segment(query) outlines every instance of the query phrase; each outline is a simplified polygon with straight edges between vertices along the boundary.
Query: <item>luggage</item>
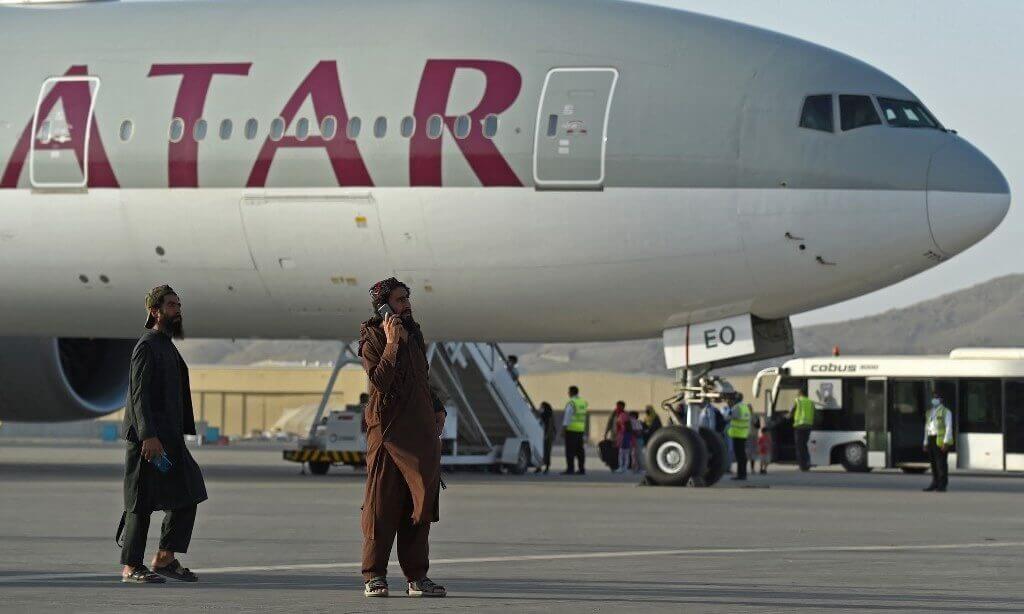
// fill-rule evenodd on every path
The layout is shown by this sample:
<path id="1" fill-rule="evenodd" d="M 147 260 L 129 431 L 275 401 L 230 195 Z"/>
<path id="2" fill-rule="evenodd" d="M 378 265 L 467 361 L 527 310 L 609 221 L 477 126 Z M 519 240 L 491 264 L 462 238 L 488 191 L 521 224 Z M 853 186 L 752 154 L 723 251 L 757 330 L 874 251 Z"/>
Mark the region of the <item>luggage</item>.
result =
<path id="1" fill-rule="evenodd" d="M 605 439 L 599 443 L 599 453 L 602 461 L 613 471 L 617 470 L 619 466 L 618 459 L 618 450 L 614 443 L 610 440 Z"/>

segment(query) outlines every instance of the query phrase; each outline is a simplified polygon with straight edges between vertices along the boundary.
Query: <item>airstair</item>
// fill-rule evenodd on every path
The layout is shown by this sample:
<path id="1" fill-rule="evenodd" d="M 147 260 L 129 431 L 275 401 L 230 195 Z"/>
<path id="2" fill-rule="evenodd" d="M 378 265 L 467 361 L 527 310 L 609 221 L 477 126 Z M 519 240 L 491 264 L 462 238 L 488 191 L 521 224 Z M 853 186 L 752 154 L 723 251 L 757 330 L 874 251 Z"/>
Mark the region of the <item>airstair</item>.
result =
<path id="1" fill-rule="evenodd" d="M 427 346 L 431 386 L 445 405 L 448 415 L 442 435 L 442 465 L 448 467 L 476 467 L 507 470 L 512 473 L 524 473 L 530 465 L 540 465 L 543 453 L 543 431 L 534 413 L 534 407 L 529 395 L 509 369 L 506 358 L 497 343 L 457 342 L 434 342 Z M 344 344 L 306 438 L 297 450 L 286 450 L 284 456 L 286 460 L 309 463 L 315 473 L 325 472 L 329 464 L 358 464 L 365 458 L 365 436 L 347 431 L 359 426 L 347 416 L 329 416 L 327 420 L 322 419 L 339 371 L 347 364 L 360 363 L 354 344 Z M 352 450 L 338 450 L 334 442 L 343 440 L 355 442 Z"/>

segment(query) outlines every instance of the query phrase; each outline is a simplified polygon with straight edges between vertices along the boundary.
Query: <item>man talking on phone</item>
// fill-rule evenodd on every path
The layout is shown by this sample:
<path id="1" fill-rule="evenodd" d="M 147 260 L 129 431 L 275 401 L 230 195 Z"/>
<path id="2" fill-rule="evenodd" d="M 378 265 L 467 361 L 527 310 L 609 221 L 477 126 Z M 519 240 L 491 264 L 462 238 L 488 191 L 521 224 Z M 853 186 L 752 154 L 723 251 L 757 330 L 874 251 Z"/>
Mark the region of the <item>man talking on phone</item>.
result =
<path id="1" fill-rule="evenodd" d="M 194 583 L 199 578 L 180 563 L 175 554 L 188 552 L 198 504 L 208 498 L 201 470 L 185 446 L 184 435 L 196 433 L 187 366 L 174 345 L 171 338 L 184 338 L 181 300 L 170 286 L 162 285 L 151 290 L 146 297 L 147 319 L 145 332 L 135 347 L 131 358 L 129 391 L 122 428 L 127 444 L 124 486 L 124 512 L 117 533 L 117 540 L 124 533 L 121 561 L 123 582 L 141 584 L 165 583 L 167 578 Z M 143 562 L 151 513 L 156 510 L 165 510 L 158 552 L 152 560 L 152 571 Z"/>
<path id="2" fill-rule="evenodd" d="M 397 535 L 399 563 L 407 582 L 407 595 L 417 597 L 445 597 L 446 589 L 428 579 L 430 524 L 439 520 L 440 462 L 441 450 L 440 437 L 445 418 L 444 406 L 435 402 L 429 386 L 425 343 L 420 327 L 413 318 L 409 287 L 393 277 L 372 285 L 370 292 L 374 317 L 362 324 L 358 352 L 367 375 L 370 398 L 364 412 L 367 429 L 367 479 L 361 522 L 363 534 L 362 569 L 365 597 L 388 597 L 387 566 L 393 544 Z"/>

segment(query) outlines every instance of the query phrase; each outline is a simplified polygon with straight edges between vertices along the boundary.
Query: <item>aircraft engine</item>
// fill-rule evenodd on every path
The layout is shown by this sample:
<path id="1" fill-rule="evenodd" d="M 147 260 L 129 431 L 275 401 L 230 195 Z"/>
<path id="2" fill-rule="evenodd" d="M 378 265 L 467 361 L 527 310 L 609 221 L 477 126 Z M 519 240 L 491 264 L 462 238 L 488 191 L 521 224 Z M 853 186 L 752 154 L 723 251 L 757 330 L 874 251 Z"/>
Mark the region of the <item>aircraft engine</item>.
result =
<path id="1" fill-rule="evenodd" d="M 119 410 L 124 406 L 128 387 L 130 355 L 137 340 L 130 339 L 43 338 L 21 337 L 0 338 L 0 420 L 27 422 L 54 422 L 93 418 Z"/>

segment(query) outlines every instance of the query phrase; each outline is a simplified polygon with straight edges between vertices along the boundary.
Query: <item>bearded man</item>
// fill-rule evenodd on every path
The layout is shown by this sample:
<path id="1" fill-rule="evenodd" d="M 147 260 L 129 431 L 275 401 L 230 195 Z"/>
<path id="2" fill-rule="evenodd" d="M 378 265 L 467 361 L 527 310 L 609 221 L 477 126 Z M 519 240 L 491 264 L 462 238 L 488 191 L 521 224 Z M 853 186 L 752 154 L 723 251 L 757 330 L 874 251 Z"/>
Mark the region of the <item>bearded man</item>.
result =
<path id="1" fill-rule="evenodd" d="M 365 597 L 388 597 L 387 566 L 393 544 L 397 535 L 399 562 L 407 581 L 407 595 L 419 597 L 445 597 L 446 589 L 428 579 L 430 523 L 439 520 L 440 459 L 441 451 L 440 437 L 445 418 L 444 406 L 436 402 L 429 385 L 425 343 L 420 327 L 413 318 L 409 287 L 392 277 L 374 285 L 369 292 L 375 316 L 362 325 L 358 351 L 368 378 L 369 400 L 363 412 L 367 428 L 367 479 L 361 523 L 363 532 L 362 567 Z"/>
<path id="2" fill-rule="evenodd" d="M 125 510 L 116 537 L 125 536 L 121 556 L 122 582 L 144 584 L 165 583 L 167 578 L 194 583 L 199 578 L 178 561 L 174 554 L 188 552 L 198 504 L 208 498 L 201 470 L 185 446 L 184 435 L 196 433 L 187 366 L 174 345 L 171 338 L 183 338 L 181 299 L 170 286 L 162 285 L 151 290 L 146 297 L 147 318 L 146 329 L 133 351 L 131 360 L 129 394 L 122 427 L 127 444 L 124 485 Z M 165 511 L 158 551 L 152 561 L 152 572 L 143 563 L 151 513 L 155 510 Z"/>

